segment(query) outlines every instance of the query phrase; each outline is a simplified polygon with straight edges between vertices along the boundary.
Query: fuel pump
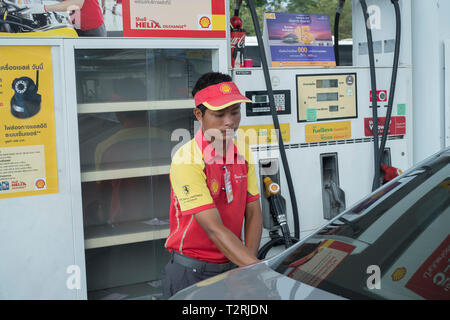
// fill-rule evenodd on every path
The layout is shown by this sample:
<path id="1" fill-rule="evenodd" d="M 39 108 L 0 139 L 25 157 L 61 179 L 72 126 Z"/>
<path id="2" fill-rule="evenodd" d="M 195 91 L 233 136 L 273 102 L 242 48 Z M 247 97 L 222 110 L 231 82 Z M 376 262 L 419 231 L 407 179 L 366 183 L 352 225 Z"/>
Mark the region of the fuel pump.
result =
<path id="1" fill-rule="evenodd" d="M 356 68 L 293 68 L 273 67 L 269 70 L 266 56 L 272 51 L 266 50 L 253 3 L 248 0 L 258 42 L 262 68 L 238 68 L 233 70 L 235 81 L 254 103 L 247 106 L 240 125 L 257 129 L 272 124 L 277 133 L 276 146 L 266 141 L 252 148 L 258 161 L 274 158 L 280 161 L 280 173 L 284 172 L 284 176 L 270 177 L 272 182 L 280 185 L 280 194 L 261 198 L 262 208 L 272 225 L 263 227 L 269 231 L 270 240 L 260 249 L 259 256 L 263 257 L 273 246 L 287 244 L 300 240 L 300 218 L 297 205 L 302 204 L 302 231 L 312 232 L 344 210 L 347 203 L 352 203 L 368 193 L 377 180 L 381 184 L 382 174 L 388 171 L 381 164 L 391 166 L 391 156 L 395 157 L 393 163 L 401 168 L 410 166 L 410 143 L 404 129 L 395 133 L 390 132 L 390 114 L 393 108 L 399 59 L 400 25 L 398 1 L 392 0 L 396 13 L 395 52 L 391 32 L 383 30 L 374 32 L 376 45 L 383 42 L 386 46 L 385 52 L 394 52 L 394 67 L 390 71 L 385 64 L 377 72 L 381 86 L 391 77 L 388 106 L 378 106 L 377 87 L 375 73 L 375 61 L 379 63 L 380 53 L 378 47 L 374 47 L 370 27 L 365 44 L 362 34 L 364 28 L 353 28 L 359 42 L 353 41 L 353 61 L 357 60 Z M 400 103 L 410 104 L 410 68 L 405 64 L 399 74 Z M 285 241 L 282 228 L 276 218 L 284 215 L 295 236 L 289 241 Z M 352 10 L 358 26 L 367 25 L 367 7 L 360 2 L 365 15 Z M 386 118 L 381 145 L 378 131 L 378 115 L 383 116 L 386 110 Z M 388 0 L 378 0 L 374 6 L 381 7 L 387 14 L 392 9 Z M 267 188 L 264 182 L 264 165 L 259 164 L 262 193 L 266 193 Z M 338 21 L 335 27 L 335 49 L 338 49 Z M 344 1 L 338 1 L 337 15 L 339 16 L 344 6 Z M 411 119 L 397 110 L 397 119 Z M 410 10 L 410 3 L 402 1 L 405 10 Z M 287 139 L 279 133 L 284 130 L 288 133 Z M 368 56 L 371 66 L 363 65 Z M 385 148 L 386 140 L 390 140 L 389 147 Z M 370 172 L 375 169 L 374 180 Z M 300 194 L 302 202 L 296 202 Z M 375 50 L 376 60 L 371 54 Z M 368 103 L 370 95 L 372 108 Z M 393 51 L 388 51 L 388 43 Z M 384 41 L 379 41 L 380 35 Z"/>

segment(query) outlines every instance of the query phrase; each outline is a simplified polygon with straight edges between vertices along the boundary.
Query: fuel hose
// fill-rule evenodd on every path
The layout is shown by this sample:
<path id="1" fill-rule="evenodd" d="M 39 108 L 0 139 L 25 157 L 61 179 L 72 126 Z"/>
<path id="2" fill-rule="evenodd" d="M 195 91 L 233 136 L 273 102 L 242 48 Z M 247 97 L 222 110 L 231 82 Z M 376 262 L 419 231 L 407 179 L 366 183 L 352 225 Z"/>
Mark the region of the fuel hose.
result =
<path id="1" fill-rule="evenodd" d="M 391 0 L 394 7 L 395 12 L 396 30 L 395 45 L 394 54 L 393 67 L 390 87 L 388 105 L 386 113 L 386 118 L 381 141 L 379 158 L 380 170 L 381 168 L 382 157 L 386 143 L 390 124 L 392 111 L 394 97 L 395 95 L 396 83 L 399 61 L 400 46 L 401 36 L 401 18 L 400 9 L 399 5 L 398 0 Z"/>
<path id="2" fill-rule="evenodd" d="M 380 156 L 379 142 L 378 131 L 378 119 L 376 83 L 376 75 L 375 66 L 372 34 L 371 29 L 368 24 L 369 24 L 369 15 L 367 11 L 367 5 L 365 0 L 360 0 L 364 18 L 364 23 L 366 30 L 367 41 L 369 57 L 370 73 L 371 82 L 372 98 L 372 109 L 373 127 L 374 145 L 373 143 L 374 151 L 374 178 L 372 188 L 372 192 L 380 186 L 380 170 L 381 166 L 379 162 Z"/>
<path id="3" fill-rule="evenodd" d="M 339 28 L 340 16 L 342 12 L 345 2 L 345 0 L 338 0 L 338 5 L 336 11 L 334 25 L 334 50 L 336 63 L 336 67 L 340 65 L 339 46 Z"/>
<path id="4" fill-rule="evenodd" d="M 278 141 L 281 159 L 284 170 L 289 191 L 293 215 L 294 225 L 294 235 L 296 239 L 300 239 L 300 230 L 298 210 L 296 197 L 288 162 L 280 129 L 280 126 L 274 100 L 274 96 L 270 76 L 265 50 L 260 27 L 253 0 L 247 0 L 247 3 L 250 10 L 258 44 L 262 68 L 263 71 L 269 99 L 269 104 L 274 126 L 278 133 Z"/>

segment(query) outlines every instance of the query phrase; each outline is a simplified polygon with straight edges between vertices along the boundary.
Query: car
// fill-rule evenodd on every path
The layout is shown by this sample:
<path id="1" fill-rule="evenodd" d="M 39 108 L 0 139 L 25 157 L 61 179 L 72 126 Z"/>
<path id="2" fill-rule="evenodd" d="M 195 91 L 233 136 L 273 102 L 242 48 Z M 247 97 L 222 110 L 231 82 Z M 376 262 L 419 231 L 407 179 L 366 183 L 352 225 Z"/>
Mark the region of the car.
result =
<path id="1" fill-rule="evenodd" d="M 205 300 L 249 300 L 253 299 L 266 300 L 278 299 L 287 300 L 310 299 L 450 299 L 450 148 L 446 148 L 398 176 L 346 210 L 315 232 L 277 255 L 252 265 L 235 269 L 200 282 L 177 293 L 170 299 Z"/>

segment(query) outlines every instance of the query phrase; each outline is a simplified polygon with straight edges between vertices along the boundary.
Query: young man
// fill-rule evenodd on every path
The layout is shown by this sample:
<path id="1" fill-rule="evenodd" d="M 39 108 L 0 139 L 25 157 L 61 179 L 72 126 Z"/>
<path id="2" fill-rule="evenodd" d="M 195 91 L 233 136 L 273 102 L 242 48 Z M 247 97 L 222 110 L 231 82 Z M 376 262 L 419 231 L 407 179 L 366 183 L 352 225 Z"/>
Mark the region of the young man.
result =
<path id="1" fill-rule="evenodd" d="M 241 120 L 240 107 L 241 102 L 252 102 L 240 93 L 230 76 L 219 73 L 207 73 L 198 80 L 192 92 L 195 102 L 194 114 L 202 126 L 193 139 L 182 147 L 174 154 L 170 171 L 171 189 L 170 224 L 170 232 L 165 245 L 171 253 L 171 258 L 164 271 L 163 288 L 166 299 L 180 290 L 197 282 L 229 270 L 235 266 L 244 266 L 258 262 L 257 255 L 262 233 L 262 219 L 256 175 L 250 149 L 239 150 L 233 138 Z M 244 225 L 244 244 L 241 239 L 241 233 Z"/>

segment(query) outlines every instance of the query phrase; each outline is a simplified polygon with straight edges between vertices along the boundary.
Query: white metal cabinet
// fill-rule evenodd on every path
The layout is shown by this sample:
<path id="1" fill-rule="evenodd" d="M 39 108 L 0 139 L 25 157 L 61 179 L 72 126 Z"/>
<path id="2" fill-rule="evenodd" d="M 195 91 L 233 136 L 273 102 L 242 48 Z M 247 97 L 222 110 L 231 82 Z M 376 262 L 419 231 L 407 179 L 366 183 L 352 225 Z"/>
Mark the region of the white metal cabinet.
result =
<path id="1" fill-rule="evenodd" d="M 70 100 L 76 101 L 76 118 L 70 120 L 77 124 L 77 143 L 71 146 L 79 148 L 83 217 L 84 239 L 88 299 L 148 299 L 158 297 L 162 289 L 160 285 L 161 272 L 170 257 L 164 247 L 165 238 L 169 235 L 169 223 L 170 185 L 168 176 L 172 150 L 179 141 L 171 141 L 172 133 L 177 129 L 183 129 L 193 137 L 194 132 L 193 103 L 190 92 L 199 76 L 208 71 L 226 71 L 225 41 L 189 41 L 139 40 L 121 39 L 104 41 L 100 40 L 79 39 L 66 47 L 67 56 L 74 59 L 68 64 L 67 72 L 73 75 L 66 86 L 72 87 Z"/>

